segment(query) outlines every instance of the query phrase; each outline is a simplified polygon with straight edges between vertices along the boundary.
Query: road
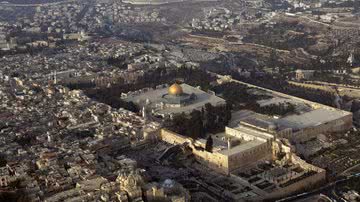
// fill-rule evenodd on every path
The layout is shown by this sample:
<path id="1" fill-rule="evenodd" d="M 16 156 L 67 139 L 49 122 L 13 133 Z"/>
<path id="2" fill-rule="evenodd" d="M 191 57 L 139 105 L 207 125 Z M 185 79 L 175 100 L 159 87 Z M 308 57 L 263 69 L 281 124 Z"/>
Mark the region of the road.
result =
<path id="1" fill-rule="evenodd" d="M 350 175 L 342 179 L 337 180 L 331 183 L 319 188 L 315 190 L 310 192 L 306 192 L 285 198 L 282 199 L 277 201 L 278 202 L 289 202 L 302 199 L 313 196 L 318 195 L 323 193 L 324 194 L 337 201 L 343 201 L 343 200 L 336 192 L 336 186 L 342 183 L 344 183 L 355 178 L 360 178 L 360 173 L 355 173 L 357 174 Z"/>
<path id="2" fill-rule="evenodd" d="M 333 93 L 337 91 L 338 91 L 339 95 L 343 96 L 345 95 L 350 97 L 359 98 L 360 98 L 360 88 L 353 86 L 349 86 L 338 84 L 328 83 L 324 82 L 310 81 L 305 82 L 305 83 L 293 81 L 287 81 L 291 84 L 299 86 L 305 87 L 327 91 Z"/>

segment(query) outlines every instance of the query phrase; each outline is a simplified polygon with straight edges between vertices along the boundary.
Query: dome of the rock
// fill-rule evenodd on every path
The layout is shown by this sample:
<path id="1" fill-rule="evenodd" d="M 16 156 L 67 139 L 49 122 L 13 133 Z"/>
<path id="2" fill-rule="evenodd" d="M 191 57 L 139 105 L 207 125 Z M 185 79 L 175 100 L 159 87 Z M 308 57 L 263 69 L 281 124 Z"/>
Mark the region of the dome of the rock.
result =
<path id="1" fill-rule="evenodd" d="M 178 96 L 183 94 L 183 90 L 181 86 L 180 85 L 175 83 L 176 84 L 171 85 L 168 90 L 168 94 L 171 95 Z"/>

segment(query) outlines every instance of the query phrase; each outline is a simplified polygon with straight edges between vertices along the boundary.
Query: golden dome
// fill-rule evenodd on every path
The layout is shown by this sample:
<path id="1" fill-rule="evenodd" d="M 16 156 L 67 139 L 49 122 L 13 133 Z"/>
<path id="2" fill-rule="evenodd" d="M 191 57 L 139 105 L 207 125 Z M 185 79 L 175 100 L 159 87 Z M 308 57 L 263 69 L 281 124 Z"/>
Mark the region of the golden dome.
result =
<path id="1" fill-rule="evenodd" d="M 183 90 L 181 86 L 175 83 L 176 84 L 171 85 L 168 90 L 168 94 L 170 95 L 174 95 L 177 96 L 183 94 Z"/>

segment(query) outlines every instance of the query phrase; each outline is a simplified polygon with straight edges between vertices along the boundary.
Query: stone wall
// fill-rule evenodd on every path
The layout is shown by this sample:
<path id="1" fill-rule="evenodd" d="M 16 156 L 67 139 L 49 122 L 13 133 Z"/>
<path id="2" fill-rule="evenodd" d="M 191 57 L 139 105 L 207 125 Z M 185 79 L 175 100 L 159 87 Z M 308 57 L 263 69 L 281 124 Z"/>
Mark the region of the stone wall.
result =
<path id="1" fill-rule="evenodd" d="M 205 149 L 201 146 L 196 146 L 192 143 L 196 142 L 192 139 L 184 136 L 165 129 L 162 129 L 160 134 L 161 140 L 174 145 L 179 144 L 183 144 L 187 142 L 190 143 L 189 145 L 192 149 L 195 158 L 209 167 L 215 170 L 224 174 L 228 174 L 229 173 L 228 164 L 228 157 L 217 152 L 212 153 L 204 150 Z"/>
<path id="2" fill-rule="evenodd" d="M 229 168 L 228 168 L 230 172 L 237 169 L 244 168 L 248 168 L 254 166 L 261 161 L 267 160 L 271 160 L 273 159 L 271 142 L 264 142 L 264 143 L 258 146 L 250 148 L 248 150 L 241 152 L 235 154 L 230 156 L 229 157 L 228 162 L 229 160 Z"/>
<path id="3" fill-rule="evenodd" d="M 320 168 L 308 163 L 295 154 L 293 154 L 292 153 L 291 158 L 292 163 L 297 164 L 299 164 L 303 169 L 310 170 L 318 172 L 325 172 L 325 170 L 321 168 Z"/>
<path id="4" fill-rule="evenodd" d="M 169 131 L 165 129 L 161 129 L 161 140 L 171 144 L 183 144 L 188 142 L 196 159 L 203 163 L 209 167 L 221 173 L 225 174 L 229 174 L 230 172 L 240 168 L 246 168 L 250 167 L 254 165 L 259 161 L 264 160 L 273 160 L 272 150 L 272 146 L 271 141 L 262 140 L 265 142 L 258 146 L 250 148 L 247 151 L 239 152 L 229 156 L 218 152 L 209 152 L 204 150 L 204 146 L 199 143 L 195 144 L 198 146 L 193 145 L 196 141 L 176 133 Z M 254 140 L 249 137 L 248 140 Z"/>
<path id="5" fill-rule="evenodd" d="M 297 164 L 307 172 L 312 171 L 316 172 L 316 173 L 312 175 L 291 184 L 285 187 L 280 187 L 276 190 L 268 194 L 257 199 L 257 200 L 272 199 L 280 198 L 296 192 L 308 190 L 317 186 L 325 182 L 326 180 L 326 171 L 323 169 L 312 165 L 303 160 L 295 154 L 290 152 L 289 156 L 292 163 Z"/>
<path id="6" fill-rule="evenodd" d="M 296 155 L 292 153 L 288 147 L 280 148 L 283 145 L 279 142 L 273 145 L 271 140 L 264 140 L 264 143 L 243 152 L 240 152 L 229 156 L 216 152 L 209 152 L 204 150 L 203 145 L 199 145 L 195 147 L 194 142 L 191 138 L 186 137 L 167 130 L 162 129 L 160 135 L 162 140 L 171 144 L 181 144 L 188 142 L 193 151 L 194 157 L 205 165 L 218 172 L 225 174 L 230 174 L 230 172 L 240 168 L 248 168 L 254 165 L 261 160 L 271 160 L 275 158 L 273 154 L 273 146 L 277 145 L 279 151 L 286 150 L 282 152 L 287 153 L 287 159 L 291 160 L 292 163 L 300 165 L 306 172 L 314 171 L 314 174 L 291 184 L 285 187 L 280 187 L 277 190 L 259 198 L 259 200 L 266 199 L 270 199 L 282 197 L 288 195 L 289 193 L 293 193 L 313 187 L 325 181 L 326 177 L 326 171 L 318 167 L 309 164 Z M 250 141 L 252 136 L 248 136 L 241 134 Z"/>
<path id="7" fill-rule="evenodd" d="M 170 144 L 175 145 L 180 144 L 180 145 L 185 143 L 186 142 L 191 142 L 192 140 L 192 139 L 176 133 L 165 129 L 161 129 L 160 134 L 160 138 L 161 140 Z"/>
<path id="8" fill-rule="evenodd" d="M 196 148 L 191 146 L 193 150 L 193 154 L 194 154 L 196 159 L 203 163 L 214 170 L 224 174 L 229 174 L 230 170 L 229 169 L 229 160 L 228 156 L 224 155 L 221 154 L 216 152 L 212 153 L 205 150 L 201 150 L 197 149 Z"/>
<path id="9" fill-rule="evenodd" d="M 325 171 L 313 175 L 294 183 L 288 186 L 277 190 L 271 193 L 264 197 L 264 198 L 269 199 L 279 198 L 290 195 L 288 194 L 290 193 L 295 193 L 304 190 L 308 190 L 324 182 L 325 182 L 326 174 L 326 172 Z"/>
<path id="10" fill-rule="evenodd" d="M 273 135 L 269 133 L 257 131 L 257 132 L 261 134 L 261 136 L 259 135 L 260 136 L 249 135 L 244 132 L 229 127 L 225 127 L 225 133 L 238 138 L 243 139 L 247 141 L 253 140 L 255 139 L 266 142 L 269 139 L 274 139 Z M 251 130 L 250 127 L 249 130 Z"/>

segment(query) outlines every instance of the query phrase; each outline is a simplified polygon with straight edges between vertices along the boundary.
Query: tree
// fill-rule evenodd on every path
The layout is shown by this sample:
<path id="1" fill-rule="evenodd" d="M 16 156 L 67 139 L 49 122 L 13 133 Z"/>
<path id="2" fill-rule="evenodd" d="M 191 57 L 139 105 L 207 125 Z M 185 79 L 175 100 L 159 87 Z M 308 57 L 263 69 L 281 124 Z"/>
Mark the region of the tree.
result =
<path id="1" fill-rule="evenodd" d="M 352 113 L 354 113 L 360 110 L 360 105 L 359 101 L 354 100 L 352 103 L 351 110 Z"/>
<path id="2" fill-rule="evenodd" d="M 226 101 L 225 111 L 226 115 L 225 113 L 226 125 L 228 124 L 232 117 L 231 111 L 232 109 L 232 105 L 227 102 Z"/>
<path id="3" fill-rule="evenodd" d="M 190 120 L 189 120 L 187 125 L 188 125 L 187 135 L 193 138 L 194 139 L 196 139 L 200 137 L 203 137 L 205 133 L 202 119 L 201 112 L 197 110 L 195 110 L 191 112 L 191 116 Z"/>
<path id="4" fill-rule="evenodd" d="M 205 136 L 206 133 L 218 133 L 224 131 L 225 127 L 231 119 L 231 106 L 213 106 L 210 104 L 206 104 L 204 108 L 200 111 L 198 110 L 194 110 L 188 115 L 184 114 L 176 115 L 171 119 L 166 120 L 166 127 L 175 132 L 186 136 L 194 139 L 206 137 Z"/>
<path id="5" fill-rule="evenodd" d="M 278 64 L 278 56 L 276 50 L 272 48 L 270 52 L 269 59 L 269 64 L 270 68 L 275 68 Z"/>
<path id="6" fill-rule="evenodd" d="M 354 3 L 354 11 L 352 12 L 356 13 L 360 11 L 360 1 L 356 0 Z"/>
<path id="7" fill-rule="evenodd" d="M 206 125 L 207 131 L 209 131 L 213 130 L 213 129 L 216 125 L 216 114 L 215 114 L 213 106 L 211 104 L 207 103 L 205 106 L 206 121 Z"/>
<path id="8" fill-rule="evenodd" d="M 2 167 L 6 166 L 7 163 L 6 156 L 2 154 L 0 154 L 0 167 Z"/>
<path id="9" fill-rule="evenodd" d="M 171 125 L 171 130 L 175 131 L 175 132 L 180 134 L 187 135 L 186 126 L 188 122 L 188 121 L 185 114 L 183 112 L 182 114 L 176 115 L 173 117 Z"/>
<path id="10" fill-rule="evenodd" d="M 209 135 L 206 142 L 205 150 L 209 152 L 212 152 L 213 148 L 213 140 L 211 136 L 212 135 Z"/>

